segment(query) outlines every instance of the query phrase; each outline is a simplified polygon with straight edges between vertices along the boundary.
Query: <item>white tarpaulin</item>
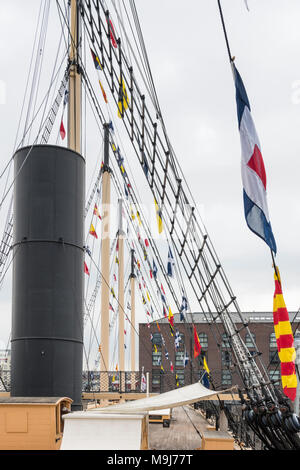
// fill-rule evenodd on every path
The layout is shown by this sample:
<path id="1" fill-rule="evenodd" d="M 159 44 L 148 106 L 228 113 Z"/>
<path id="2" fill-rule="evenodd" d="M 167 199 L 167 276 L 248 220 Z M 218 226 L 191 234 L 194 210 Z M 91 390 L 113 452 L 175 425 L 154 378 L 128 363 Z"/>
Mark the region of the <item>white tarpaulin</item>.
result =
<path id="1" fill-rule="evenodd" d="M 108 413 L 136 413 L 162 409 L 168 408 L 172 408 L 193 403 L 205 398 L 222 393 L 229 390 L 219 391 L 217 392 L 206 388 L 199 382 L 194 384 L 183 387 L 151 397 L 135 400 L 120 404 L 112 405 L 94 410 L 93 411 Z"/>
<path id="2" fill-rule="evenodd" d="M 99 413 L 94 410 L 92 412 L 88 411 L 74 412 L 63 416 L 64 422 L 64 432 L 60 450 L 137 450 L 141 449 L 142 435 L 142 421 L 146 415 L 142 414 L 136 414 L 132 415 Z"/>

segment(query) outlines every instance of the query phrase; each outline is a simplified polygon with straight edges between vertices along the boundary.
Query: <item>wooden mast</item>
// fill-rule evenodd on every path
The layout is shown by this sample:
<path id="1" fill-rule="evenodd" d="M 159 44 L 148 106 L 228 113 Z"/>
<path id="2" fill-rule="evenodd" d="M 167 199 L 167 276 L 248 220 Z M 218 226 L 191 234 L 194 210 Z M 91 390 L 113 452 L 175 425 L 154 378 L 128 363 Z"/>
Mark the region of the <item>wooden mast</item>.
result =
<path id="1" fill-rule="evenodd" d="M 135 372 L 136 368 L 135 359 L 135 277 L 136 279 L 135 272 L 135 263 L 134 248 L 131 251 L 131 270 L 130 279 L 131 301 L 131 323 L 130 346 L 131 369 L 132 374 L 131 375 L 131 389 L 135 391 L 136 385 L 136 381 Z"/>
<path id="2" fill-rule="evenodd" d="M 81 153 L 81 95 L 82 91 L 81 88 L 82 82 L 79 63 L 78 64 L 78 59 L 80 44 L 80 17 L 77 11 L 79 11 L 76 0 L 71 0 L 71 18 L 70 33 L 71 31 L 69 58 L 70 62 L 69 93 L 68 120 L 68 147 L 76 152 Z"/>
<path id="3" fill-rule="evenodd" d="M 102 275 L 101 294 L 101 336 L 100 345 L 101 349 L 100 360 L 100 371 L 104 372 L 109 370 L 109 319 L 110 273 L 110 206 L 111 184 L 111 171 L 109 165 L 109 129 L 108 124 L 104 124 L 104 160 L 102 182 L 102 237 L 101 260 L 101 271 Z M 108 391 L 108 378 L 107 374 L 104 374 L 104 381 L 100 382 L 100 389 Z"/>
<path id="4" fill-rule="evenodd" d="M 119 346 L 119 371 L 125 371 L 124 346 L 124 311 L 125 313 L 124 304 L 124 239 L 125 233 L 123 229 L 123 219 L 122 215 L 123 205 L 123 200 L 119 198 L 118 203 L 118 215 L 119 219 L 118 230 L 118 302 L 119 334 L 118 338 Z"/>

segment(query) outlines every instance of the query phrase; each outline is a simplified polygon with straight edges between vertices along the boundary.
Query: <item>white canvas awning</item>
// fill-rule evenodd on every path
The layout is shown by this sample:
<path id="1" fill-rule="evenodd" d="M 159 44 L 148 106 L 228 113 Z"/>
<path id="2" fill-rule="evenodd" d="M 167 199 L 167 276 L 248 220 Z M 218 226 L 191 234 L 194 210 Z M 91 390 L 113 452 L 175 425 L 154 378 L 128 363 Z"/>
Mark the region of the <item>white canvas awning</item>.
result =
<path id="1" fill-rule="evenodd" d="M 159 395 L 127 402 L 125 403 L 107 406 L 93 410 L 102 413 L 137 413 L 176 407 L 193 403 L 211 396 L 220 394 L 229 390 L 218 391 L 218 392 L 208 389 L 199 382 L 198 383 L 175 389 L 171 391 L 160 394 Z"/>

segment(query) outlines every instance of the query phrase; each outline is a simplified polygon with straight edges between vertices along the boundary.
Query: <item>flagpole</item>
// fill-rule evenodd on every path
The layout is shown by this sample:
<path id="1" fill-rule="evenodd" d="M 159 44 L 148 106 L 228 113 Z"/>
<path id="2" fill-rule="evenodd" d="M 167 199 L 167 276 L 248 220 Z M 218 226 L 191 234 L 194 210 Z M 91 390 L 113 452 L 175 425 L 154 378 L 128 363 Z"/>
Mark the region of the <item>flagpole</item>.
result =
<path id="1" fill-rule="evenodd" d="M 69 84 L 69 95 L 68 118 L 68 147 L 76 152 L 81 153 L 81 75 L 78 60 L 78 49 L 80 46 L 79 42 L 80 34 L 80 19 L 79 8 L 76 0 L 71 0 L 71 36 L 70 43 L 69 60 L 71 65 L 70 69 Z"/>
<path id="2" fill-rule="evenodd" d="M 234 57 L 232 57 L 230 48 L 227 33 L 224 18 L 221 4 L 221 0 L 218 0 L 218 4 L 221 20 L 224 34 L 226 43 L 227 49 L 228 54 L 230 63 L 231 63 L 234 61 Z"/>
<path id="3" fill-rule="evenodd" d="M 101 286 L 101 339 L 100 343 L 102 351 L 100 362 L 100 372 L 108 372 L 109 364 L 109 304 L 110 288 L 109 284 L 110 268 L 110 204 L 111 182 L 109 162 L 109 129 L 108 124 L 104 124 L 104 161 L 102 183 L 102 235 L 101 258 L 101 271 L 104 281 Z M 104 391 L 108 390 L 108 377 L 105 373 L 106 379 L 102 383 L 100 379 L 100 390 L 102 385 Z"/>
<path id="4" fill-rule="evenodd" d="M 118 203 L 119 216 L 118 239 L 118 291 L 119 329 L 119 370 L 124 372 L 125 370 L 124 345 L 125 341 L 124 332 L 124 311 L 125 313 L 124 304 L 124 237 L 125 233 L 123 229 L 123 221 L 122 216 L 123 200 L 119 198 Z M 124 388 L 121 383 L 121 390 L 125 389 Z"/>
<path id="5" fill-rule="evenodd" d="M 134 372 L 136 367 L 135 364 L 135 282 L 136 274 L 135 276 L 134 257 L 134 251 L 132 248 L 131 253 L 131 271 L 130 278 L 131 300 L 131 354 L 131 371 Z"/>

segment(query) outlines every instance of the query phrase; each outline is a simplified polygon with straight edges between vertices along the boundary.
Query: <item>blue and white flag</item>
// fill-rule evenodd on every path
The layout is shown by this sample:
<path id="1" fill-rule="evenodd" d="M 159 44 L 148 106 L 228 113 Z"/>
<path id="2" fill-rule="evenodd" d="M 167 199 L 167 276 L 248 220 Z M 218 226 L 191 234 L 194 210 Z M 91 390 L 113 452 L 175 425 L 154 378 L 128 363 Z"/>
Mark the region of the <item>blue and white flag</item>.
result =
<path id="1" fill-rule="evenodd" d="M 185 320 L 185 316 L 187 312 L 188 308 L 188 303 L 184 293 L 183 294 L 182 299 L 182 303 L 180 309 L 180 321 L 184 321 Z"/>
<path id="2" fill-rule="evenodd" d="M 112 121 L 110 121 L 108 127 L 111 131 L 113 133 L 114 133 L 114 129 Z"/>
<path id="3" fill-rule="evenodd" d="M 171 250 L 170 246 L 169 248 L 168 257 L 167 270 L 168 276 L 173 278 L 174 277 L 174 273 L 175 265 L 173 256 Z"/>
<path id="4" fill-rule="evenodd" d="M 249 229 L 265 241 L 265 242 L 276 255 L 277 249 L 271 226 L 268 209 L 266 187 L 266 174 L 259 141 L 251 114 L 250 105 L 244 85 L 240 75 L 234 64 L 232 63 L 233 72 L 235 81 L 238 122 L 240 134 L 242 159 L 241 166 L 243 188 L 244 210 L 246 221 Z"/>
<path id="5" fill-rule="evenodd" d="M 174 343 L 175 341 L 175 348 L 177 349 L 179 348 L 181 339 L 180 334 L 178 330 L 176 330 L 175 338 Z"/>
<path id="6" fill-rule="evenodd" d="M 156 265 L 153 259 L 153 267 L 152 271 L 154 279 L 155 279 L 157 278 L 157 274 L 158 270 Z"/>
<path id="7" fill-rule="evenodd" d="M 189 360 L 189 357 L 187 353 L 186 348 L 185 350 L 184 365 L 185 368 Z"/>

